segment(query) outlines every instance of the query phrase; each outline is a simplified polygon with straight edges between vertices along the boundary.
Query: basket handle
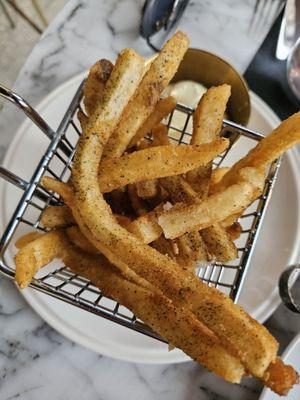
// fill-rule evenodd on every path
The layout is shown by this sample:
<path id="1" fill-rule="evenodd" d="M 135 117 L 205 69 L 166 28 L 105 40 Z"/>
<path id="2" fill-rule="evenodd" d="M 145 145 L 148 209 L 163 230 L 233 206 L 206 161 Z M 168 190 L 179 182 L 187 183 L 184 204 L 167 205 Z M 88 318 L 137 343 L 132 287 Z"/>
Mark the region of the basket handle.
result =
<path id="1" fill-rule="evenodd" d="M 298 270 L 300 273 L 300 264 L 295 264 L 297 265 L 292 265 L 287 268 L 281 275 L 279 281 L 279 292 L 283 302 L 286 306 L 288 308 L 292 311 L 296 313 L 300 313 L 300 304 L 298 304 L 295 300 L 292 295 L 291 290 L 289 283 L 290 283 L 290 279 L 294 272 Z"/>
<path id="2" fill-rule="evenodd" d="M 11 102 L 23 111 L 45 135 L 50 139 L 54 138 L 55 133 L 39 114 L 20 96 L 16 93 L 11 90 L 0 84 L 0 96 Z"/>
<path id="3" fill-rule="evenodd" d="M 11 102 L 23 111 L 27 117 L 29 117 L 33 122 L 49 139 L 53 139 L 55 132 L 51 128 L 37 112 L 20 96 L 16 93 L 11 90 L 0 84 L 0 96 L 7 100 Z M 29 183 L 5 168 L 0 165 L 0 177 L 1 177 L 8 182 L 25 191 L 28 187 Z M 42 191 L 36 190 L 35 196 L 36 195 L 43 200 L 47 199 L 46 196 Z"/>

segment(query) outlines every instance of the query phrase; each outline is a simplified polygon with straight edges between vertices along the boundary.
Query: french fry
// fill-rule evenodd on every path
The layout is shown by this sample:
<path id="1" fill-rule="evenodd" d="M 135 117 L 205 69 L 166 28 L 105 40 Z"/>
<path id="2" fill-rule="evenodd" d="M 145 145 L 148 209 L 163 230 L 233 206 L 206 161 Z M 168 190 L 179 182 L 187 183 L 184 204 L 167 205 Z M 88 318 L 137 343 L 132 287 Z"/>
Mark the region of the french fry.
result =
<path id="1" fill-rule="evenodd" d="M 22 236 L 15 242 L 15 246 L 19 249 L 23 248 L 23 247 L 36 239 L 37 239 L 44 235 L 43 234 L 39 232 L 33 231 L 34 232 L 30 232 Z"/>
<path id="2" fill-rule="evenodd" d="M 158 195 L 158 189 L 159 191 L 158 183 L 156 179 L 149 179 L 151 180 L 146 180 L 138 182 L 135 184 L 137 196 L 143 199 L 152 199 Z M 143 140 L 139 142 L 136 146 L 137 150 L 141 150 L 152 147 L 151 146 L 151 144 L 148 140 L 144 139 Z"/>
<path id="3" fill-rule="evenodd" d="M 166 117 L 172 112 L 176 105 L 176 100 L 171 96 L 159 99 L 153 111 L 135 135 L 131 140 L 129 144 L 129 148 L 135 145 L 143 138 L 149 133 L 151 133 L 154 128 Z"/>
<path id="4" fill-rule="evenodd" d="M 162 208 L 160 205 L 156 209 L 150 212 L 146 213 L 133 221 L 125 228 L 133 234 L 143 243 L 150 243 L 159 238 L 162 233 L 162 228 L 158 225 L 157 220 L 159 212 Z"/>
<path id="5" fill-rule="evenodd" d="M 149 148 L 131 153 L 115 159 L 108 159 L 101 164 L 98 181 L 102 193 L 108 192 L 117 188 L 130 184 L 146 180 L 181 174 L 200 165 L 204 165 L 211 160 L 218 154 L 225 150 L 228 145 L 228 139 L 218 139 L 214 142 L 195 147 L 191 146 L 161 146 L 153 148 Z"/>
<path id="6" fill-rule="evenodd" d="M 173 239 L 187 232 L 203 229 L 208 227 L 223 220 L 230 215 L 240 212 L 250 204 L 253 198 L 259 194 L 263 187 L 264 179 L 264 175 L 259 173 L 252 168 L 247 168 L 239 173 L 239 182 L 230 186 L 222 192 L 210 196 L 198 204 L 177 206 L 170 210 L 161 212 L 158 221 L 163 230 L 166 237 Z"/>
<path id="7" fill-rule="evenodd" d="M 74 225 L 75 223 L 72 213 L 69 207 L 65 205 L 61 205 L 63 206 L 48 206 L 44 211 L 41 218 L 41 222 L 44 227 L 50 229 Z"/>
<path id="8" fill-rule="evenodd" d="M 61 256 L 69 244 L 65 239 L 64 231 L 60 230 L 55 230 L 46 233 L 40 237 L 30 242 L 23 247 L 21 249 L 14 258 L 16 267 L 15 278 L 17 283 L 22 290 L 29 285 L 35 274 L 39 269 L 49 263 L 55 258 Z"/>
<path id="9" fill-rule="evenodd" d="M 88 116 L 84 114 L 80 109 L 77 113 L 77 119 L 79 120 L 82 130 L 82 131 L 86 129 L 88 122 Z"/>
<path id="10" fill-rule="evenodd" d="M 155 108 L 161 94 L 170 81 L 177 70 L 179 64 L 188 48 L 189 41 L 186 35 L 178 31 L 165 45 L 161 51 L 151 64 L 149 69 L 145 74 L 139 86 L 135 92 L 133 97 L 125 109 L 117 128 L 112 135 L 104 149 L 103 155 L 103 159 L 108 158 L 115 158 L 122 155 L 130 142 Z"/>
<path id="11" fill-rule="evenodd" d="M 224 175 L 228 172 L 230 168 L 228 167 L 220 167 L 214 169 L 211 174 L 209 186 L 209 193 L 213 193 L 214 191 L 214 186 L 219 182 L 220 182 Z"/>
<path id="12" fill-rule="evenodd" d="M 152 129 L 152 133 L 153 141 L 152 143 L 154 147 L 159 146 L 163 146 L 170 145 L 170 141 L 168 137 L 168 129 L 166 125 L 160 124 L 158 125 L 157 125 Z"/>
<path id="13" fill-rule="evenodd" d="M 229 98 L 231 89 L 229 85 L 223 84 L 224 85 L 209 88 L 200 100 L 198 105 L 193 115 L 193 132 L 191 140 L 191 144 L 198 145 L 205 143 L 209 143 L 215 140 L 220 135 L 224 113 L 226 109 L 226 105 Z M 187 174 L 187 180 L 198 194 L 200 198 L 204 198 L 208 196 L 209 185 L 212 168 L 212 163 L 209 164 L 190 171 Z"/>
<path id="14" fill-rule="evenodd" d="M 217 260 L 222 263 L 228 262 L 237 258 L 238 254 L 237 248 L 234 244 L 232 239 L 228 232 L 219 224 L 214 224 L 200 231 L 203 238 L 207 249 L 210 255 Z"/>
<path id="15" fill-rule="evenodd" d="M 69 203 L 73 198 L 73 192 L 68 183 L 57 181 L 57 180 L 51 177 L 47 176 L 43 176 L 41 179 L 41 183 L 47 190 L 55 192 L 59 194 L 66 203 Z"/>
<path id="16" fill-rule="evenodd" d="M 96 62 L 90 69 L 86 82 L 85 82 L 83 91 L 84 93 L 84 97 L 83 101 L 88 115 L 92 115 L 95 110 L 102 100 L 105 85 L 110 75 L 113 68 L 113 64 L 108 60 L 103 59 Z"/>
<path id="17" fill-rule="evenodd" d="M 81 232 L 78 226 L 73 226 L 66 229 L 66 233 L 70 241 L 75 245 L 85 252 L 92 254 L 99 254 L 99 252 L 88 240 Z"/>
<path id="18" fill-rule="evenodd" d="M 137 195 L 143 199 L 151 199 L 158 195 L 158 183 L 156 179 L 150 179 L 152 180 L 147 180 L 139 182 L 136 183 L 137 193 Z"/>
<path id="19" fill-rule="evenodd" d="M 137 192 L 136 185 L 131 184 L 133 185 L 128 185 L 128 193 L 131 204 L 131 205 L 137 216 L 141 216 L 147 213 L 149 211 L 148 210 L 144 201 L 137 195 Z"/>
<path id="20" fill-rule="evenodd" d="M 178 244 L 179 249 L 179 253 L 183 255 L 187 259 L 194 261 L 198 261 L 202 263 L 207 261 L 209 258 L 206 246 L 203 240 L 198 231 L 194 231 L 185 234 L 177 238 L 176 241 Z"/>
<path id="21" fill-rule="evenodd" d="M 71 270 L 89 279 L 94 285 L 99 287 L 106 295 L 113 298 L 134 312 L 140 318 L 173 345 L 182 349 L 195 360 L 201 363 L 207 368 L 231 382 L 239 382 L 244 373 L 244 369 L 240 362 L 233 356 L 226 351 L 220 344 L 219 340 L 202 324 L 190 313 L 174 306 L 171 301 L 161 294 L 144 289 L 132 282 L 125 280 L 105 259 L 100 256 L 94 257 L 83 254 L 73 249 L 70 249 L 64 259 L 65 263 L 71 268 Z"/>
<path id="22" fill-rule="evenodd" d="M 235 240 L 239 238 L 241 234 L 243 229 L 240 223 L 238 222 L 234 222 L 234 223 L 226 228 L 226 231 L 230 236 L 232 240 Z"/>
<path id="23" fill-rule="evenodd" d="M 224 176 L 220 182 L 215 185 L 214 189 L 214 193 L 221 191 L 236 181 L 239 172 L 242 168 L 249 167 L 254 167 L 257 169 L 263 170 L 267 165 L 279 157 L 288 149 L 296 144 L 300 141 L 300 112 L 293 115 L 284 121 L 266 137 L 261 140 L 248 154 L 234 165 Z"/>
<path id="24" fill-rule="evenodd" d="M 198 195 L 185 179 L 181 176 L 169 176 L 165 178 L 161 178 L 159 181 L 161 185 L 169 194 L 171 198 L 174 203 L 189 203 L 187 204 L 197 203 L 200 201 Z"/>

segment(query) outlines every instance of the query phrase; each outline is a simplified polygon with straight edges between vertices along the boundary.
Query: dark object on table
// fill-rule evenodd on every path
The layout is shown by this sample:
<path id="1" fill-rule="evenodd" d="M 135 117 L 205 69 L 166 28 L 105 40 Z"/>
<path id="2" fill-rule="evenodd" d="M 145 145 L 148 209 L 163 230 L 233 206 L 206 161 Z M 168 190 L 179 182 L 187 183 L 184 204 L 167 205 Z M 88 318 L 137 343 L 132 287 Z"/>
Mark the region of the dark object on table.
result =
<path id="1" fill-rule="evenodd" d="M 297 302 L 294 298 L 291 292 L 291 288 L 290 287 L 292 279 L 294 273 L 297 272 L 299 273 L 300 269 L 300 264 L 296 264 L 291 266 L 284 271 L 281 276 L 279 282 L 279 289 L 280 295 L 285 305 L 292 311 L 298 313 L 300 313 L 300 304 L 297 304 Z"/>
<path id="2" fill-rule="evenodd" d="M 280 61 L 275 58 L 276 45 L 277 41 L 282 17 L 282 12 L 275 22 L 271 30 L 247 69 L 244 76 L 249 85 L 250 89 L 257 93 L 262 99 L 266 101 L 281 119 L 285 119 L 292 114 L 300 110 L 299 108 L 297 100 L 290 90 L 287 80 L 286 71 L 286 61 Z"/>
<path id="3" fill-rule="evenodd" d="M 180 19 L 185 9 L 188 4 L 189 0 L 146 0 L 142 10 L 142 17 L 140 29 L 141 36 L 145 38 L 148 44 L 152 49 L 156 51 L 160 51 L 160 48 L 164 41 L 168 33 L 176 26 Z M 162 30 L 162 27 L 164 32 L 163 37 L 159 39 L 160 45 L 154 45 L 150 40 L 155 34 Z"/>

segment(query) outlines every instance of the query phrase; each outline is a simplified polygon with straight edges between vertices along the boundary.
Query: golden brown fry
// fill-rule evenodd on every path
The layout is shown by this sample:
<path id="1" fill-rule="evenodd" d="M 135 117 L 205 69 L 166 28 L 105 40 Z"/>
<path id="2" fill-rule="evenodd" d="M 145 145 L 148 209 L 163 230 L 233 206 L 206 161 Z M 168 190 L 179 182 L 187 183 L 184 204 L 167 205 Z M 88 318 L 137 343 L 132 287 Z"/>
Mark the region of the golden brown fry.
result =
<path id="1" fill-rule="evenodd" d="M 130 199 L 131 205 L 137 216 L 141 216 L 147 213 L 148 211 L 148 209 L 146 207 L 145 203 L 137 194 L 137 192 L 136 185 L 128 185 L 128 194 Z"/>
<path id="2" fill-rule="evenodd" d="M 104 149 L 103 158 L 113 158 L 121 156 L 126 149 L 132 138 L 133 138 L 149 116 L 153 111 L 159 99 L 161 94 L 172 78 L 176 71 L 189 45 L 189 41 L 186 35 L 179 31 L 164 45 L 162 50 L 152 62 L 149 69 L 145 74 L 139 86 L 135 92 L 133 97 L 125 109 L 117 128 L 112 135 Z"/>
<path id="3" fill-rule="evenodd" d="M 213 170 L 212 171 L 210 179 L 210 183 L 209 192 L 213 193 L 214 189 L 214 186 L 219 182 L 220 182 L 224 175 L 228 172 L 230 168 L 228 167 L 218 167 L 220 168 L 216 168 Z"/>
<path id="4" fill-rule="evenodd" d="M 165 98 L 161 98 L 157 103 L 153 111 L 135 135 L 131 140 L 129 144 L 129 148 L 133 146 L 137 143 L 149 133 L 166 117 L 172 112 L 176 105 L 176 100 L 171 96 Z"/>
<path id="5" fill-rule="evenodd" d="M 170 145 L 170 141 L 168 137 L 168 129 L 166 125 L 160 124 L 159 124 L 152 129 L 152 134 L 153 140 L 152 144 L 154 147 L 159 146 L 163 146 Z"/>
<path id="6" fill-rule="evenodd" d="M 102 193 L 108 192 L 114 189 L 130 184 L 146 180 L 181 174 L 200 165 L 204 165 L 211 160 L 218 154 L 225 150 L 228 145 L 228 139 L 219 139 L 214 142 L 200 146 L 161 146 L 153 148 L 149 148 L 131 153 L 115 159 L 108 159 L 102 163 L 98 182 Z"/>
<path id="7" fill-rule="evenodd" d="M 77 118 L 79 121 L 83 132 L 84 129 L 85 130 L 88 123 L 88 116 L 86 116 L 80 109 L 77 113 Z"/>
<path id="8" fill-rule="evenodd" d="M 124 264 L 158 288 L 177 305 L 188 308 L 210 329 L 219 337 L 223 345 L 239 357 L 249 372 L 256 376 L 261 377 L 270 363 L 276 356 L 278 344 L 265 328 L 250 318 L 240 307 L 236 305 L 226 296 L 216 289 L 207 285 L 191 274 L 181 269 L 179 265 L 150 247 L 144 244 L 117 224 L 99 189 L 98 182 L 99 161 L 103 150 L 103 146 L 112 130 L 103 125 L 104 116 L 97 118 L 98 135 L 92 134 L 95 130 L 93 125 L 81 136 L 74 161 L 73 174 L 73 183 L 75 191 L 74 205 L 72 209 L 74 217 L 83 232 L 89 239 L 112 263 L 120 268 Z M 104 101 L 103 108 L 109 113 L 122 112 L 123 106 L 112 104 L 112 109 L 106 109 L 108 103 Z M 164 50 L 169 49 L 168 58 L 176 51 L 180 41 L 174 48 L 172 40 L 165 45 Z M 160 72 L 163 76 L 169 67 L 167 63 L 161 66 Z M 179 60 L 175 62 L 177 68 Z"/>
<path id="9" fill-rule="evenodd" d="M 115 214 L 115 217 L 117 221 L 121 226 L 126 227 L 132 222 L 130 218 L 124 215 L 121 215 Z"/>
<path id="10" fill-rule="evenodd" d="M 168 192 L 173 203 L 186 203 L 191 204 L 199 202 L 198 194 L 194 191 L 187 181 L 181 176 L 169 176 L 165 178 L 161 178 L 159 181 L 162 187 Z"/>
<path id="11" fill-rule="evenodd" d="M 142 320 L 165 338 L 173 345 L 182 349 L 195 360 L 201 363 L 207 368 L 231 382 L 239 382 L 244 373 L 244 369 L 240 362 L 223 348 L 217 338 L 202 324 L 194 317 L 192 313 L 173 306 L 171 301 L 161 294 L 144 289 L 135 284 L 124 279 L 105 259 L 100 256 L 94 257 L 83 254 L 71 248 L 64 259 L 66 264 L 75 272 L 85 277 L 102 290 L 106 296 L 112 297 L 117 301 L 130 309 Z"/>
<path id="12" fill-rule="evenodd" d="M 228 262 L 237 258 L 238 256 L 238 252 L 233 240 L 227 231 L 219 224 L 214 224 L 205 229 L 201 230 L 201 234 L 204 241 L 209 254 L 219 262 L 224 263 Z"/>
<path id="13" fill-rule="evenodd" d="M 240 212 L 229 216 L 222 221 L 221 220 L 220 225 L 224 228 L 226 228 L 232 225 L 237 222 L 238 218 L 239 219 L 243 212 Z"/>
<path id="14" fill-rule="evenodd" d="M 215 140 L 220 135 L 224 113 L 226 109 L 226 105 L 229 98 L 231 89 L 229 85 L 224 84 L 220 86 L 209 88 L 200 100 L 198 105 L 193 115 L 193 133 L 191 141 L 191 144 L 198 145 L 205 143 L 209 143 Z M 211 163 L 206 166 L 200 167 L 187 173 L 187 180 L 198 193 L 200 198 L 205 198 L 208 193 L 212 165 Z"/>
<path id="15" fill-rule="evenodd" d="M 68 245 L 68 243 L 65 239 L 64 231 L 60 230 L 54 230 L 46 233 L 42 236 L 27 244 L 18 252 L 14 258 L 16 266 L 15 278 L 21 290 L 29 285 L 35 274 L 39 269 L 49 263 L 55 258 L 61 255 Z"/>
<path id="16" fill-rule="evenodd" d="M 43 234 L 39 232 L 33 231 L 34 232 L 30 232 L 22 236 L 15 242 L 15 246 L 19 249 L 23 248 L 23 247 L 36 239 L 37 239 L 44 235 Z"/>
<path id="17" fill-rule="evenodd" d="M 193 261 L 198 261 L 202 263 L 208 261 L 209 257 L 206 246 L 203 240 L 198 231 L 194 231 L 185 234 L 177 238 L 176 241 L 178 243 L 179 253 L 189 259 Z"/>
<path id="18" fill-rule="evenodd" d="M 214 193 L 221 191 L 236 181 L 239 171 L 245 167 L 254 167 L 258 169 L 263 169 L 287 150 L 296 144 L 300 141 L 300 112 L 298 112 L 281 123 L 271 134 L 264 138 L 243 158 L 234 165 L 225 175 L 219 183 L 214 186 Z"/>
<path id="19" fill-rule="evenodd" d="M 270 364 L 267 370 L 264 375 L 263 379 L 263 383 L 276 393 L 282 396 L 286 396 L 293 385 L 299 383 L 299 376 L 291 365 L 285 365 L 280 357 L 277 357 L 275 361 Z"/>
<path id="20" fill-rule="evenodd" d="M 146 243 L 150 243 L 157 239 L 162 233 L 162 228 L 158 225 L 157 220 L 159 212 L 162 208 L 160 205 L 156 209 L 150 212 L 146 213 L 130 223 L 126 228 L 130 232 L 134 234 L 136 238 L 138 238 L 141 242 Z"/>
<path id="21" fill-rule="evenodd" d="M 91 254 L 99 254 L 99 251 L 89 242 L 87 238 L 83 235 L 78 226 L 73 226 L 66 229 L 66 231 L 67 235 L 71 242 L 84 251 Z"/>
<path id="22" fill-rule="evenodd" d="M 227 233 L 229 234 L 232 240 L 235 240 L 239 238 L 241 234 L 243 229 L 240 223 L 238 222 L 234 222 L 234 223 L 226 228 Z"/>
<path id="23" fill-rule="evenodd" d="M 72 190 L 68 184 L 64 182 L 58 181 L 51 177 L 45 176 L 41 178 L 41 183 L 47 190 L 55 192 L 59 194 L 66 203 L 70 202 L 73 198 L 73 194 Z"/>
<path id="24" fill-rule="evenodd" d="M 41 222 L 44 227 L 50 229 L 68 226 L 75 224 L 75 220 L 74 219 L 71 211 L 69 207 L 65 205 L 61 206 L 48 206 L 44 211 L 41 218 Z"/>
<path id="25" fill-rule="evenodd" d="M 210 196 L 198 204 L 177 206 L 170 210 L 161 212 L 158 221 L 164 232 L 166 238 L 175 238 L 187 232 L 203 229 L 208 227 L 223 220 L 230 215 L 240 212 L 250 204 L 253 198 L 254 194 L 257 195 L 263 186 L 264 179 L 263 175 L 260 175 L 260 182 L 250 181 L 240 175 L 240 182 L 230 186 L 222 192 Z"/>
<path id="26" fill-rule="evenodd" d="M 149 179 L 151 180 L 147 180 L 139 182 L 136 183 L 137 195 L 143 199 L 151 199 L 158 195 L 158 183 L 156 179 Z"/>
<path id="27" fill-rule="evenodd" d="M 113 68 L 113 64 L 108 60 L 103 59 L 96 62 L 90 69 L 86 82 L 85 82 L 83 91 L 84 93 L 84 104 L 88 115 L 92 115 L 95 110 L 102 100 L 105 85 L 110 75 Z"/>

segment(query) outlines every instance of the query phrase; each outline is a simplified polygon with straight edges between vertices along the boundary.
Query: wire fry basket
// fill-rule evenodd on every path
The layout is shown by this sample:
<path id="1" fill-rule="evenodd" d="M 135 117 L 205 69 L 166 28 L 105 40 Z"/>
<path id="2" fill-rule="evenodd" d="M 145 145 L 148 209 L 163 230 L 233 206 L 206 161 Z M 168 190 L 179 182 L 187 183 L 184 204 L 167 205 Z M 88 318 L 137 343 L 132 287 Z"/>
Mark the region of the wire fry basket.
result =
<path id="1" fill-rule="evenodd" d="M 15 271 L 14 264 L 7 261 L 16 253 L 14 243 L 19 236 L 33 229 L 45 231 L 40 222 L 43 212 L 49 204 L 54 205 L 62 204 L 57 195 L 44 189 L 40 183 L 42 176 L 47 175 L 62 181 L 67 181 L 71 172 L 72 161 L 75 153 L 77 141 L 81 134 L 81 130 L 76 115 L 78 110 L 83 111 L 82 101 L 84 81 L 82 82 L 77 91 L 57 130 L 53 131 L 46 123 L 21 97 L 0 85 L 0 95 L 17 105 L 39 128 L 49 139 L 49 146 L 41 158 L 29 182 L 24 180 L 5 168 L 0 167 L 0 176 L 5 180 L 23 190 L 24 192 L 2 235 L 0 243 L 0 273 L 10 279 L 14 279 Z M 154 332 L 127 309 L 121 305 L 103 295 L 99 289 L 94 286 L 86 279 L 73 273 L 64 264 L 59 266 L 57 262 L 40 270 L 30 286 L 35 289 L 80 308 L 98 315 L 119 324 L 162 341 L 165 341 Z M 273 162 L 268 171 L 263 193 L 259 199 L 247 210 L 240 220 L 243 230 L 241 236 L 237 242 L 238 252 L 238 258 L 233 262 L 226 264 L 213 262 L 206 266 L 199 266 L 197 273 L 200 278 L 210 286 L 214 286 L 226 293 L 236 302 L 240 295 L 266 210 L 269 202 L 280 164 L 280 159 Z M 222 134 L 230 140 L 230 146 L 224 153 L 216 158 L 213 163 L 216 168 L 230 160 L 230 164 L 235 161 L 234 154 L 239 146 L 244 149 L 246 141 L 248 149 L 252 147 L 264 136 L 232 122 L 224 120 Z M 178 104 L 165 122 L 168 126 L 170 139 L 180 144 L 188 144 L 191 136 L 191 117 L 194 112 L 191 108 Z M 174 119 L 178 120 L 175 127 Z"/>

